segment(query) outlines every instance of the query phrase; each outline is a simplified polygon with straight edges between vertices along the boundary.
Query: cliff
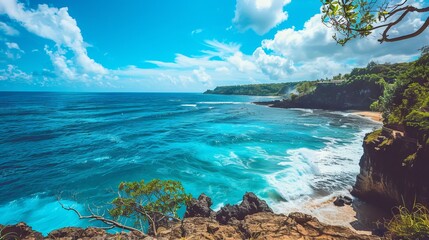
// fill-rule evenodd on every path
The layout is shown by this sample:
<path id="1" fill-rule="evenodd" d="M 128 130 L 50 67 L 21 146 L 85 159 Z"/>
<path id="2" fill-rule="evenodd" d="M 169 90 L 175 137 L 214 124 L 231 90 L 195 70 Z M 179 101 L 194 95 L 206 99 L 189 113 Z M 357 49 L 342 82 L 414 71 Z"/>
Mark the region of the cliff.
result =
<path id="1" fill-rule="evenodd" d="M 369 134 L 365 137 L 363 145 L 364 153 L 360 161 L 360 171 L 352 191 L 353 195 L 367 201 L 388 209 L 394 206 L 406 204 L 408 206 L 412 206 L 415 201 L 429 207 L 429 186 L 428 182 L 429 162 L 429 152 L 427 147 L 420 145 L 417 139 L 408 136 L 402 132 L 383 127 L 383 129 Z"/>
<path id="2" fill-rule="evenodd" d="M 369 81 L 360 80 L 347 83 L 336 84 L 330 83 L 318 83 L 316 88 L 309 93 L 280 101 L 264 102 L 258 102 L 255 104 L 268 105 L 272 107 L 285 108 L 307 108 L 316 109 L 339 110 L 369 110 L 372 103 L 382 95 L 382 87 L 374 81 Z"/>
<path id="3" fill-rule="evenodd" d="M 272 211 L 264 201 L 259 199 L 252 193 L 247 193 L 239 205 L 227 205 L 216 212 L 210 209 L 211 199 L 202 194 L 198 199 L 193 199 L 188 207 L 183 221 L 166 227 L 162 226 L 158 227 L 158 235 L 156 238 L 152 237 L 145 237 L 136 232 L 111 234 L 102 229 L 92 228 L 83 229 L 79 228 L 65 228 L 53 231 L 46 237 L 35 231 L 23 223 L 10 226 L 0 226 L 1 231 L 0 239 L 86 239 L 156 239 L 160 240 L 165 239 L 256 239 L 352 239 L 361 240 L 383 239 L 376 236 L 360 235 L 345 227 L 332 226 L 321 223 L 314 217 L 301 213 L 292 213 L 288 215 L 278 214 L 273 213 Z"/>
<path id="4" fill-rule="evenodd" d="M 211 94 L 234 95 L 242 95 L 265 96 L 279 96 L 283 95 L 288 94 L 294 90 L 296 83 L 273 83 L 269 84 L 251 84 L 247 85 L 225 86 L 221 86 L 217 87 L 213 90 L 208 90 L 203 94 Z"/>

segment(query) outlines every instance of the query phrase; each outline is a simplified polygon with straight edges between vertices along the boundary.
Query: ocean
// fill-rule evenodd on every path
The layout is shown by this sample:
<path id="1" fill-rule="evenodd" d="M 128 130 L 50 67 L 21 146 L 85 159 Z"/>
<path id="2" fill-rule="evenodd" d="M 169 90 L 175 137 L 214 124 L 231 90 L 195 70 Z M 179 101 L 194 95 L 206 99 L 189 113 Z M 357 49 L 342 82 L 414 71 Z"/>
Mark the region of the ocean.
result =
<path id="1" fill-rule="evenodd" d="M 302 109 L 276 109 L 252 104 L 251 102 L 274 99 L 267 97 L 208 95 L 193 93 L 78 93 L 0 92 L 0 224 L 12 224 L 23 221 L 46 235 L 51 230 L 67 226 L 88 226 L 92 224 L 78 219 L 74 213 L 63 210 L 58 202 L 58 197 L 66 205 L 74 207 L 84 212 L 87 206 L 106 206 L 115 196 L 115 190 L 121 181 L 151 180 L 155 178 L 179 180 L 195 198 L 204 193 L 212 198 L 215 210 L 228 203 L 233 204 L 240 202 L 244 193 L 250 191 L 265 199 L 275 212 L 286 213 L 292 210 L 305 208 L 306 202 L 324 198 L 349 191 L 359 171 L 358 163 L 363 151 L 361 146 L 364 135 L 381 125 L 370 120 L 342 112 Z"/>

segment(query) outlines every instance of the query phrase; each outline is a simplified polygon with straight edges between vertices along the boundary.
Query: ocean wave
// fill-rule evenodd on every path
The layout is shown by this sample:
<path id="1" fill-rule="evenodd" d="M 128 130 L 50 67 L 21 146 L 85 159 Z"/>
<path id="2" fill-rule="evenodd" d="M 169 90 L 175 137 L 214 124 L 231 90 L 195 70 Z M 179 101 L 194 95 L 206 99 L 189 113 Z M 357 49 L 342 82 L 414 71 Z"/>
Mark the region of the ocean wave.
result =
<path id="1" fill-rule="evenodd" d="M 55 197 L 44 197 L 43 194 L 37 194 L 26 198 L 15 200 L 0 206 L 1 218 L 1 223 L 5 225 L 14 224 L 21 222 L 25 222 L 35 230 L 47 235 L 50 231 L 61 228 L 73 226 L 78 227 L 88 227 L 88 223 L 79 219 L 75 213 L 71 211 L 64 210 Z M 71 200 L 61 200 L 62 204 L 73 207 L 82 213 L 85 213 L 85 208 L 83 205 Z"/>
<path id="2" fill-rule="evenodd" d="M 179 106 L 186 107 L 197 107 L 197 104 L 182 104 Z"/>
<path id="3" fill-rule="evenodd" d="M 238 105 L 242 104 L 244 105 L 251 104 L 251 102 L 197 102 L 197 104 L 201 104 L 214 105 Z"/>
<path id="4" fill-rule="evenodd" d="M 353 135 L 352 139 L 347 140 L 330 137 L 315 137 L 325 141 L 325 147 L 318 149 L 300 148 L 287 150 L 285 160 L 278 163 L 279 167 L 283 165 L 284 169 L 274 173 L 265 176 L 268 184 L 278 192 L 288 203 L 289 209 L 296 206 L 305 207 L 305 205 L 299 205 L 302 201 L 302 197 L 319 198 L 335 192 L 347 191 L 353 183 L 356 175 L 360 172 L 358 163 L 363 151 L 361 145 L 362 140 L 364 136 L 371 129 L 365 129 Z"/>

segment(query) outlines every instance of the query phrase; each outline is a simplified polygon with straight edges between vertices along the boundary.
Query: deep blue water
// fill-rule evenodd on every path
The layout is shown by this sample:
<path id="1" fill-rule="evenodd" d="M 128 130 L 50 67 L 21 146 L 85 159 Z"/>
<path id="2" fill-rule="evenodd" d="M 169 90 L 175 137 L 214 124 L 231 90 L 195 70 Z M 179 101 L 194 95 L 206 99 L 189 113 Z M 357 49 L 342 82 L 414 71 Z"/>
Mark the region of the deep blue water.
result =
<path id="1" fill-rule="evenodd" d="M 380 125 L 365 119 L 342 113 L 317 110 L 275 109 L 251 104 L 250 102 L 265 99 L 260 97 L 210 95 L 174 93 L 14 93 L 0 92 L 0 200 L 0 225 L 24 221 L 45 234 L 51 230 L 65 226 L 87 226 L 85 222 L 78 220 L 75 214 L 62 210 L 55 197 L 61 195 L 62 201 L 83 211 L 86 205 L 106 205 L 114 196 L 114 191 L 120 181 L 149 180 L 155 178 L 180 180 L 188 192 L 196 196 L 203 192 L 212 197 L 216 209 L 227 203 L 238 203 L 246 191 L 252 191 L 266 200 L 277 212 L 286 212 L 291 205 L 297 206 L 305 199 L 314 199 L 347 190 L 352 185 L 359 170 L 358 162 L 362 152 L 361 144 L 364 134 Z"/>

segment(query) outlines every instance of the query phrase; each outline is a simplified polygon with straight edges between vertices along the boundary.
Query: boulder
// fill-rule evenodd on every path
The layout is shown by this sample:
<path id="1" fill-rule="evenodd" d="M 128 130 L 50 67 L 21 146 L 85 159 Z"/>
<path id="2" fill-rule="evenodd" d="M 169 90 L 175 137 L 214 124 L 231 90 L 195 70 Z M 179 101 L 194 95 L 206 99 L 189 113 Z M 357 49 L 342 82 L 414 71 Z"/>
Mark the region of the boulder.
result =
<path id="1" fill-rule="evenodd" d="M 42 234 L 39 232 L 32 230 L 32 228 L 24 223 L 23 224 L 22 222 L 15 225 L 2 226 L 0 233 L 0 239 L 5 240 L 23 239 L 34 240 L 39 240 L 44 239 Z"/>
<path id="2" fill-rule="evenodd" d="M 210 207 L 212 206 L 212 202 L 211 198 L 207 196 L 203 193 L 198 198 L 198 199 L 193 198 L 188 205 L 185 213 L 184 218 L 197 217 L 209 217 L 213 218 L 215 217 L 215 213 Z"/>
<path id="3" fill-rule="evenodd" d="M 259 199 L 254 193 L 248 192 L 243 197 L 243 201 L 238 205 L 230 205 L 228 204 L 220 209 L 216 214 L 216 220 L 222 224 L 225 224 L 231 221 L 239 220 L 243 220 L 247 215 L 263 212 L 273 212 L 271 208 L 267 204 L 264 200 Z"/>
<path id="4" fill-rule="evenodd" d="M 353 201 L 351 197 L 345 196 L 338 196 L 333 203 L 336 206 L 344 206 L 345 204 L 347 205 L 351 205 Z"/>

